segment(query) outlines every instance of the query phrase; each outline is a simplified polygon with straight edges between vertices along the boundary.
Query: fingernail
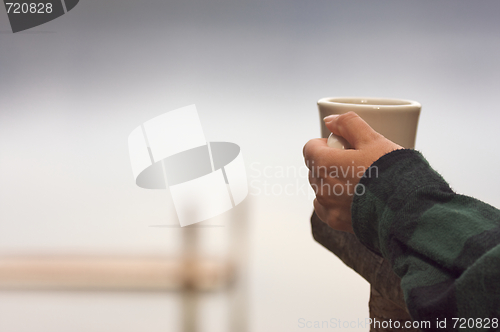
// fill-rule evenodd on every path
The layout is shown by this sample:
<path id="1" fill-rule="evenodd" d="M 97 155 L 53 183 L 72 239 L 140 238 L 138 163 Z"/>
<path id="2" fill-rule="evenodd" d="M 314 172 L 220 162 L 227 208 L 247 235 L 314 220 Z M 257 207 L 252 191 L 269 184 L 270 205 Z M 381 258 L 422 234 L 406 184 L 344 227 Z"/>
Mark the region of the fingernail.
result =
<path id="1" fill-rule="evenodd" d="M 322 120 L 325 120 L 323 121 L 327 123 L 332 121 L 340 115 L 336 114 L 335 115 L 331 115 L 327 116 Z"/>

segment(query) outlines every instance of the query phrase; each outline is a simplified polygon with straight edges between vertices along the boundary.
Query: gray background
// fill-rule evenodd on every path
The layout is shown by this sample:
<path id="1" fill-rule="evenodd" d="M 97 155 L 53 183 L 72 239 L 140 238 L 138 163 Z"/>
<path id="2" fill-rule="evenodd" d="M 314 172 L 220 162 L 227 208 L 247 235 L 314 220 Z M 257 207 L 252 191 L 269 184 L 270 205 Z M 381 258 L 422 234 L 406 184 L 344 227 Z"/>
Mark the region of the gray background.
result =
<path id="1" fill-rule="evenodd" d="M 251 331 L 302 331 L 297 320 L 359 319 L 367 316 L 368 285 L 312 240 L 308 220 L 312 207 L 312 198 L 300 192 L 294 195 L 257 193 L 264 180 L 278 188 L 290 183 L 297 188 L 307 184 L 306 176 L 258 175 L 260 169 L 303 168 L 302 147 L 308 139 L 319 136 L 319 121 L 315 103 L 320 97 L 356 95 L 413 99 L 423 104 L 416 146 L 456 190 L 500 207 L 498 167 L 500 156 L 498 141 L 500 70 L 500 2 L 494 1 L 305 1 L 97 1 L 83 0 L 69 13 L 49 23 L 12 35 L 3 6 L 0 13 L 0 252 L 172 253 L 179 249 L 180 230 L 152 228 L 154 224 L 176 223 L 166 192 L 142 190 L 134 185 L 128 157 L 127 136 L 134 127 L 164 112 L 195 103 L 208 140 L 239 143 L 252 182 L 250 315 Z M 175 294 L 94 294 L 1 292 L 0 297 L 0 331 L 106 331 L 171 331 L 178 325 Z M 215 252 L 223 227 L 204 232 L 205 250 Z M 214 330 L 224 313 L 216 310 L 202 319 L 205 330 Z M 209 308 L 219 308 L 224 298 L 213 294 Z"/>

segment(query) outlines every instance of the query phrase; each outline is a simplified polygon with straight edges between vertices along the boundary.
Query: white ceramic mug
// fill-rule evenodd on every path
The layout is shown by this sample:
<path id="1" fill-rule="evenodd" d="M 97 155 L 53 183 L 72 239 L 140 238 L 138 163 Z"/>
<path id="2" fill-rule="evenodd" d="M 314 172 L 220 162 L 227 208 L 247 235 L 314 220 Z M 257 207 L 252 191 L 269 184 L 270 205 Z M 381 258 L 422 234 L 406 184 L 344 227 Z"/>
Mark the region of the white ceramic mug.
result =
<path id="1" fill-rule="evenodd" d="M 356 113 L 370 125 L 373 129 L 392 141 L 406 148 L 414 148 L 418 123 L 421 107 L 420 103 L 411 100 L 378 98 L 350 97 L 334 97 L 330 98 L 322 98 L 317 102 L 320 115 L 322 138 L 329 138 L 330 132 L 324 124 L 323 118 L 329 115 L 346 113 L 352 111 Z"/>

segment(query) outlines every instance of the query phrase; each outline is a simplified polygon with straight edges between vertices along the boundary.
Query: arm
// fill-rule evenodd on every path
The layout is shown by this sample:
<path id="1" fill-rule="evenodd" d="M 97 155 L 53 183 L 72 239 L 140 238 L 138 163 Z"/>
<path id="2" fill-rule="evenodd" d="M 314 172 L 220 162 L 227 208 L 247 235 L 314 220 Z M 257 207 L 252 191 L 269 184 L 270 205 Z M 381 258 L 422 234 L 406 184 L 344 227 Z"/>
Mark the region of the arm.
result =
<path id="1" fill-rule="evenodd" d="M 414 320 L 442 320 L 447 317 L 447 328 L 451 329 L 454 324 L 453 318 L 500 318 L 500 211 L 471 197 L 455 194 L 441 176 L 434 171 L 419 153 L 411 150 L 397 150 L 381 157 L 367 170 L 366 175 L 359 182 L 366 190 L 364 195 L 354 196 L 352 207 L 352 224 L 356 235 L 364 245 L 388 259 L 397 275 L 402 278 L 401 283 L 407 306 Z"/>
<path id="2" fill-rule="evenodd" d="M 326 144 L 326 140 L 311 140 L 304 148 L 306 163 L 310 168 L 310 183 L 316 191 L 315 209 L 320 219 L 334 229 L 353 232 L 366 247 L 388 259 L 394 270 L 402 279 L 401 284 L 405 294 L 405 301 L 414 320 L 430 320 L 434 329 L 436 319 L 447 318 L 447 329 L 452 329 L 454 324 L 453 318 L 500 318 L 500 212 L 491 206 L 469 197 L 455 194 L 444 180 L 428 164 L 418 152 L 403 149 L 375 132 L 353 112 L 325 120 L 327 127 L 334 133 L 347 139 L 355 149 L 351 150 L 330 149 Z M 367 171 L 354 174 L 346 172 L 335 175 L 324 171 L 324 166 L 328 170 L 332 165 L 345 170 L 350 164 Z M 343 194 L 323 189 L 337 185 L 346 188 Z M 357 193 L 346 194 L 349 186 L 357 185 Z M 490 322 L 489 327 L 499 327 Z"/>

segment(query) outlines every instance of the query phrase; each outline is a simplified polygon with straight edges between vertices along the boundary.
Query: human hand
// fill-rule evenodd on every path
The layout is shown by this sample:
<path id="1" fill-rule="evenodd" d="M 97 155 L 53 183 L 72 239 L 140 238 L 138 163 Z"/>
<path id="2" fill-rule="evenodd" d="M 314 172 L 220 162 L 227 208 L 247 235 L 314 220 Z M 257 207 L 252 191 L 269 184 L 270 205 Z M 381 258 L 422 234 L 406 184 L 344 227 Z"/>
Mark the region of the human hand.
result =
<path id="1" fill-rule="evenodd" d="M 347 150 L 331 148 L 327 144 L 327 139 L 312 139 L 304 147 L 303 152 L 306 164 L 309 169 L 309 181 L 315 192 L 314 208 L 319 218 L 334 229 L 353 233 L 351 218 L 351 206 L 354 194 L 364 194 L 364 188 L 356 188 L 360 179 L 368 167 L 382 156 L 394 150 L 403 148 L 394 143 L 375 131 L 353 111 L 340 115 L 329 116 L 324 119 L 326 127 L 333 133 L 346 139 L 353 148 Z"/>

